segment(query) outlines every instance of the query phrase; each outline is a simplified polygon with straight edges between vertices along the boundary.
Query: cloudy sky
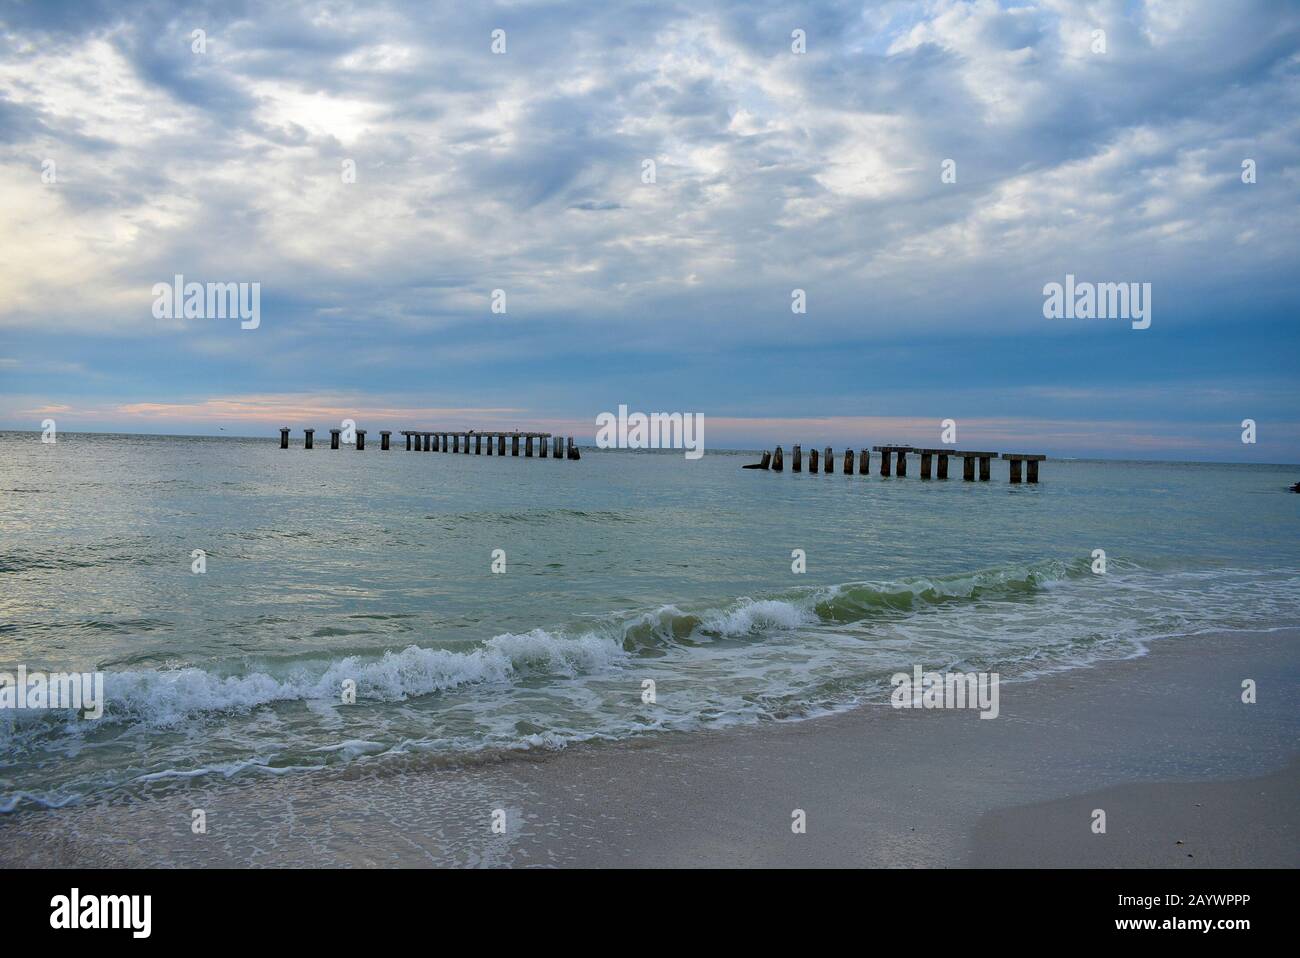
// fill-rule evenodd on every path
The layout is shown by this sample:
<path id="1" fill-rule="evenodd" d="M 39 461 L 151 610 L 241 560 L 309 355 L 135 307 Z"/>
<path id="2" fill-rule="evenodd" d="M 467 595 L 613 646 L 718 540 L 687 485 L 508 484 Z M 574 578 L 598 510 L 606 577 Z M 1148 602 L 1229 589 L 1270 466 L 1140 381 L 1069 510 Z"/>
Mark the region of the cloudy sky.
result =
<path id="1" fill-rule="evenodd" d="M 711 446 L 938 440 L 940 419 L 956 419 L 960 444 L 1074 455 L 1300 462 L 1300 5 L 1282 0 L 1053 0 L 818 3 L 438 3 L 5 2 L 0 2 L 0 427 L 31 429 L 54 417 L 62 430 L 270 434 L 280 425 L 327 427 L 346 417 L 376 428 L 542 426 L 591 438 L 597 413 L 618 408 L 704 413 Z M 236 320 L 155 318 L 153 286 L 179 273 L 188 281 L 260 283 L 260 326 L 245 331 Z M 1077 280 L 1152 284 L 1150 329 L 1121 320 L 1044 318 L 1044 284 Z M 1258 422 L 1258 445 L 1240 442 L 1244 418 Z M 806 291 L 807 312 L 791 312 L 793 289 Z M 506 313 L 490 309 L 496 289 L 505 291 Z"/>

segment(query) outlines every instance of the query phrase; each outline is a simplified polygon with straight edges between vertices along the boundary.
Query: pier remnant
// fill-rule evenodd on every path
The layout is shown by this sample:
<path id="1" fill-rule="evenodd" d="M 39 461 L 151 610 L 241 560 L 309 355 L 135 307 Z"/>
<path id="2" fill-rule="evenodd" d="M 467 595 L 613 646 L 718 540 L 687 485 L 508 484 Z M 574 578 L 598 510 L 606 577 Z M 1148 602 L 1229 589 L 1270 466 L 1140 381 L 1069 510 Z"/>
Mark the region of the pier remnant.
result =
<path id="1" fill-rule="evenodd" d="M 470 454 L 472 438 L 473 455 L 484 455 L 484 444 L 488 455 L 506 456 L 506 439 L 511 439 L 511 455 L 518 457 L 521 437 L 525 440 L 525 456 L 532 457 L 534 439 L 539 443 L 538 456 L 544 458 L 580 460 L 581 455 L 573 436 L 567 437 L 567 451 L 565 437 L 547 432 L 491 431 L 438 432 L 419 430 L 380 430 L 380 451 L 392 450 L 392 435 L 396 432 L 405 438 L 406 451 L 436 451 Z M 342 428 L 331 428 L 330 433 L 330 448 L 337 450 L 341 445 Z M 355 434 L 356 451 L 364 451 L 368 429 L 356 429 Z M 304 448 L 313 449 L 315 429 L 304 429 Z M 280 427 L 280 449 L 288 448 L 289 427 Z"/>
<path id="2" fill-rule="evenodd" d="M 963 481 L 976 481 L 976 460 L 979 465 L 979 481 L 990 481 L 991 460 L 999 457 L 1009 462 L 1010 483 L 1019 484 L 1026 473 L 1028 483 L 1038 483 L 1039 463 L 1048 458 L 1043 454 L 1009 453 L 954 449 L 950 447 L 926 448 L 894 445 L 862 447 L 856 471 L 861 475 L 870 475 L 870 449 L 881 453 L 880 476 L 889 477 L 892 471 L 901 478 L 907 475 L 907 453 L 916 452 L 920 458 L 920 478 L 929 481 L 934 474 L 934 458 L 938 459 L 938 479 L 948 479 L 949 457 L 957 457 L 963 459 Z M 809 451 L 809 473 L 831 474 L 836 470 L 833 449 L 826 446 L 824 453 L 815 448 Z M 782 470 L 783 451 L 781 446 L 776 446 L 774 455 L 764 451 L 762 462 L 743 467 Z M 842 470 L 847 475 L 854 474 L 854 449 L 845 448 Z M 802 471 L 802 446 L 795 443 L 792 447 L 793 471 Z M 1292 491 L 1300 491 L 1299 483 Z"/>
<path id="3" fill-rule="evenodd" d="M 796 473 L 802 472 L 802 452 L 800 444 L 794 444 L 792 448 L 792 471 Z"/>
<path id="4" fill-rule="evenodd" d="M 890 463 L 891 455 L 895 460 L 896 474 L 900 477 L 906 476 L 906 453 L 913 451 L 914 447 L 894 445 L 879 445 L 872 447 L 874 451 L 881 452 L 881 459 L 880 476 L 885 477 L 890 476 Z"/>
<path id="5" fill-rule="evenodd" d="M 1009 462 L 1010 472 L 1010 483 L 1017 484 L 1021 482 L 1021 464 L 1024 463 L 1027 467 L 1028 475 L 1027 479 L 1030 484 L 1036 484 L 1038 480 L 1038 463 L 1046 459 L 1046 455 L 1036 454 L 1004 454 L 1000 457 Z"/>
<path id="6" fill-rule="evenodd" d="M 950 448 L 922 448 L 913 450 L 921 455 L 921 467 L 920 478 L 925 479 L 930 479 L 932 475 L 936 474 L 932 467 L 933 460 L 937 457 L 937 478 L 943 480 L 948 479 L 948 460 L 951 455 L 961 455 Z"/>

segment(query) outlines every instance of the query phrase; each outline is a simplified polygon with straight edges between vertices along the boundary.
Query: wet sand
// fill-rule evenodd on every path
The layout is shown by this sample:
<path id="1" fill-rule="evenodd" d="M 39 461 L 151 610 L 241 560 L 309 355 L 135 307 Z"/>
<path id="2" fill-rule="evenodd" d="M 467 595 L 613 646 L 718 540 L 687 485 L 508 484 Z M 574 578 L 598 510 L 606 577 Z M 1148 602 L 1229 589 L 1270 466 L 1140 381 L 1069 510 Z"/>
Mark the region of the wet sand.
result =
<path id="1" fill-rule="evenodd" d="M 609 743 L 451 764 L 431 758 L 231 782 L 194 781 L 148 797 L 0 816 L 0 866 L 590 866 L 656 867 L 1263 866 L 1300 866 L 1300 765 L 1300 630 L 1208 636 L 1157 640 L 1148 656 L 1001 686 L 1000 717 L 981 721 L 976 712 L 895 710 L 883 702 L 815 720 Z M 1241 703 L 1241 682 L 1248 677 L 1258 683 L 1258 704 Z M 207 812 L 208 833 L 191 832 L 195 808 Z M 1107 832 L 1092 833 L 1093 809 L 1106 810 Z M 806 812 L 806 835 L 791 830 L 794 809 Z M 505 835 L 493 831 L 494 810 L 504 811 Z"/>

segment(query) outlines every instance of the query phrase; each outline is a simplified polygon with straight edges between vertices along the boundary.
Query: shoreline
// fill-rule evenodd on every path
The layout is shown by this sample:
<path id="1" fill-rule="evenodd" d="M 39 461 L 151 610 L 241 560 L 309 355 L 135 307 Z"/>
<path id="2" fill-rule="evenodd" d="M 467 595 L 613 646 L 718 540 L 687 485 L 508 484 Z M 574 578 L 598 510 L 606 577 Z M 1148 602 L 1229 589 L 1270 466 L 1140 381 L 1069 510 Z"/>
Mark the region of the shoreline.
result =
<path id="1" fill-rule="evenodd" d="M 893 710 L 881 702 L 801 721 L 579 744 L 554 752 L 525 752 L 476 762 L 414 761 L 240 781 L 195 781 L 146 798 L 122 798 L 0 816 L 0 867 L 272 866 L 909 867 L 1298 867 L 1297 823 L 1300 819 L 1300 629 L 1266 632 L 1201 634 L 1152 642 L 1147 653 L 1002 685 L 1000 718 L 986 722 L 970 711 Z M 1258 703 L 1240 703 L 1243 678 L 1257 681 Z M 1107 834 L 1093 835 L 1091 812 L 1106 809 Z M 191 833 L 193 810 L 207 813 L 208 834 Z M 806 812 L 806 835 L 790 830 L 794 808 Z M 492 832 L 493 815 L 504 813 L 506 834 Z"/>

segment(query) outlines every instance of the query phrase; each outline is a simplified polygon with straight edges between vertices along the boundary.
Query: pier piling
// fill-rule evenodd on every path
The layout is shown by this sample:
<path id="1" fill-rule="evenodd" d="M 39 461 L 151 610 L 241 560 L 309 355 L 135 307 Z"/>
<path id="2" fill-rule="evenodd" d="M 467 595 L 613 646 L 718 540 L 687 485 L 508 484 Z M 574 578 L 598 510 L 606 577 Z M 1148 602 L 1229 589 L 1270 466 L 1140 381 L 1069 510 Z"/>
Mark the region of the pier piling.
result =
<path id="1" fill-rule="evenodd" d="M 900 478 L 906 476 L 906 453 L 913 451 L 913 447 L 890 445 L 881 445 L 872 447 L 874 451 L 881 452 L 881 460 L 880 475 L 887 478 L 890 474 L 891 456 L 895 460 L 894 464 L 896 473 Z"/>
<path id="2" fill-rule="evenodd" d="M 537 456 L 541 458 L 580 460 L 581 454 L 573 436 L 566 437 L 546 432 L 490 431 L 439 432 L 415 430 L 379 430 L 381 451 L 391 451 L 394 431 L 404 437 L 406 451 L 438 451 L 471 454 L 471 437 L 474 455 L 506 455 L 506 439 L 511 439 L 511 456 L 519 457 L 520 438 L 525 440 L 525 457 L 534 456 L 534 440 L 538 441 Z M 354 444 L 357 451 L 364 451 L 368 429 L 356 429 Z M 330 448 L 336 450 L 341 446 L 342 428 L 331 428 L 330 433 Z M 313 449 L 315 428 L 303 429 L 305 449 Z M 280 449 L 290 448 L 288 440 L 291 427 L 280 427 Z"/>
<path id="3" fill-rule="evenodd" d="M 1038 481 L 1038 464 L 1047 457 L 1041 454 L 1005 454 L 1001 457 L 1009 462 L 1010 482 L 1016 484 L 1021 483 L 1022 473 L 1022 462 L 1027 468 L 1027 482 L 1035 485 Z"/>
<path id="4" fill-rule="evenodd" d="M 934 460 L 938 460 L 937 478 L 945 481 L 948 477 L 949 458 L 954 457 L 962 459 L 963 481 L 976 481 L 976 460 L 979 465 L 978 481 L 987 482 L 991 477 L 991 460 L 999 457 L 1008 461 L 1010 483 L 1038 483 L 1039 463 L 1046 459 L 1046 455 L 953 449 L 949 447 L 927 448 L 892 445 L 862 447 L 857 460 L 857 474 L 870 475 L 870 451 L 880 452 L 880 475 L 888 478 L 892 473 L 901 478 L 907 476 L 907 455 L 914 452 L 920 457 L 920 479 L 929 480 L 935 475 Z M 833 447 L 826 447 L 824 451 L 814 448 L 809 451 L 808 470 L 811 474 L 832 474 L 836 468 Z M 783 471 L 783 447 L 778 445 L 773 453 L 765 451 L 761 462 L 744 466 L 743 468 Z M 845 475 L 854 475 L 855 454 L 853 448 L 845 448 L 842 469 Z M 792 444 L 792 471 L 801 473 L 803 466 L 802 444 Z M 555 447 L 557 456 L 559 447 L 558 439 Z M 543 457 L 545 453 L 545 443 L 543 439 Z M 569 447 L 572 453 L 572 436 Z"/>

